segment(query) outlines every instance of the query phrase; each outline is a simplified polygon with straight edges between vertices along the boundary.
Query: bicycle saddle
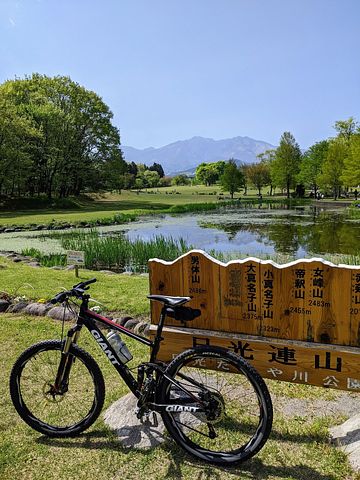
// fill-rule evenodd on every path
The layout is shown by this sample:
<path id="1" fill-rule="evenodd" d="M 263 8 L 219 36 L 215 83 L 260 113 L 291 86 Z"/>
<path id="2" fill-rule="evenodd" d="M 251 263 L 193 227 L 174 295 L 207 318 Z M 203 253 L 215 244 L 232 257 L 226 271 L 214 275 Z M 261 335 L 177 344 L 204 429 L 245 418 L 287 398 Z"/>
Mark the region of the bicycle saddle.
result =
<path id="1" fill-rule="evenodd" d="M 147 298 L 161 302 L 168 306 L 174 307 L 182 305 L 187 302 L 191 300 L 192 297 L 169 296 L 160 295 L 148 295 Z"/>

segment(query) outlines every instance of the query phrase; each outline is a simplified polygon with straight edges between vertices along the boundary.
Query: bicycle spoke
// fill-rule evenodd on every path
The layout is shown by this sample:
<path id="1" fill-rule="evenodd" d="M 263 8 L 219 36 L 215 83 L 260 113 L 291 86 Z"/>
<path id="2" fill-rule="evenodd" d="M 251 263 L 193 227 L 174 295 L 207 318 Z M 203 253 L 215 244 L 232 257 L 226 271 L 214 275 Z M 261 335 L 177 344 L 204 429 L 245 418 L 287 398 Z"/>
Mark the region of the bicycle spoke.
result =
<path id="1" fill-rule="evenodd" d="M 51 385 L 54 384 L 61 355 L 60 349 L 53 351 L 49 351 L 39 352 L 30 359 L 24 366 L 20 387 L 23 399 L 30 410 L 37 418 L 46 423 L 55 423 L 57 427 L 66 427 L 83 419 L 87 414 L 92 406 L 95 392 L 94 393 L 93 382 L 87 371 L 86 367 L 80 361 L 73 364 L 71 371 L 71 385 L 69 384 L 69 391 L 63 395 L 51 394 Z"/>

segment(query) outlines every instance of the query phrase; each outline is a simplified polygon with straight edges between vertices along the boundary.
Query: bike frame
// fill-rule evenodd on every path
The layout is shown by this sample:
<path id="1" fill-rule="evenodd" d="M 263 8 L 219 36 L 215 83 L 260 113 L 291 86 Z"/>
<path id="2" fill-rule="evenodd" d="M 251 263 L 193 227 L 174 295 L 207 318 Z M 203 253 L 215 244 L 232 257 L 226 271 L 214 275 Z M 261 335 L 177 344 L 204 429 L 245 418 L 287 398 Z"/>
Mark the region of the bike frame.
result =
<path id="1" fill-rule="evenodd" d="M 105 336 L 97 325 L 97 322 L 138 341 L 150 347 L 151 351 L 150 358 L 150 362 L 145 362 L 142 364 L 145 369 L 148 368 L 150 372 L 156 371 L 189 396 L 193 398 L 197 405 L 187 406 L 194 412 L 199 412 L 204 411 L 203 407 L 199 406 L 199 400 L 178 382 L 164 373 L 163 362 L 158 362 L 156 358 L 162 340 L 161 336 L 166 315 L 166 309 L 165 305 L 162 309 L 154 341 L 149 340 L 145 337 L 136 334 L 111 320 L 88 309 L 88 298 L 85 297 L 80 307 L 80 311 L 75 325 L 68 331 L 55 383 L 56 388 L 61 390 L 64 383 L 66 384 L 70 371 L 72 363 L 69 353 L 72 343 L 77 343 L 82 327 L 85 326 L 96 341 L 128 387 L 139 400 L 141 393 L 139 383 L 132 374 L 127 365 L 119 361 L 115 351 Z M 176 403 L 165 404 L 149 403 L 150 408 L 159 412 L 169 409 L 178 408 L 185 408 L 182 403 L 188 405 L 188 401 L 177 400 Z M 187 379 L 182 374 L 182 378 Z"/>
<path id="2" fill-rule="evenodd" d="M 165 312 L 162 312 L 157 332 L 154 342 L 140 335 L 138 335 L 111 320 L 88 309 L 88 299 L 85 298 L 80 307 L 80 311 L 75 325 L 69 329 L 63 351 L 62 360 L 60 363 L 56 384 L 60 385 L 64 378 L 67 378 L 67 372 L 71 367 L 68 354 L 72 343 L 77 343 L 82 327 L 85 326 L 89 331 L 126 384 L 135 396 L 139 397 L 140 393 L 138 390 L 138 382 L 132 374 L 126 364 L 119 361 L 115 351 L 96 323 L 99 323 L 144 344 L 151 348 L 151 355 L 150 362 L 156 362 L 156 356 L 160 346 L 162 328 L 164 323 L 165 316 Z"/>

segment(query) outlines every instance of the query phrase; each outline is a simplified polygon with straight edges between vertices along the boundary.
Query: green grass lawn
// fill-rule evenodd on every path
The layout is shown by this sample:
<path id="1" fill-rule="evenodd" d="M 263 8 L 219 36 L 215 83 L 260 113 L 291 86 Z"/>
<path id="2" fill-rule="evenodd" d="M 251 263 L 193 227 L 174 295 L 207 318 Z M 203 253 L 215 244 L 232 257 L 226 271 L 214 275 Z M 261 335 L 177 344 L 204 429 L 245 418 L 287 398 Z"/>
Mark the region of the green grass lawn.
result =
<path id="1" fill-rule="evenodd" d="M 92 297 L 105 305 L 107 309 L 132 315 L 143 315 L 149 313 L 149 302 L 146 296 L 149 291 L 149 279 L 145 276 L 110 275 L 88 270 L 79 270 L 79 278 L 75 277 L 74 271 L 65 271 L 53 270 L 45 267 L 37 268 L 30 267 L 25 264 L 12 262 L 0 256 L 0 292 L 4 291 L 13 296 L 24 296 L 29 299 L 35 300 L 52 298 L 55 294 L 64 289 L 68 290 L 79 281 L 96 277 L 98 282 L 90 286 Z"/>
<path id="2" fill-rule="evenodd" d="M 352 472 L 345 456 L 328 442 L 328 427 L 345 419 L 335 415 L 307 417 L 296 413 L 291 417 L 284 416 L 274 400 L 275 415 L 273 430 L 269 441 L 257 456 L 240 467 L 226 469 L 209 466 L 191 458 L 170 440 L 150 451 L 127 450 L 120 445 L 115 436 L 104 424 L 101 416 L 90 429 L 78 437 L 69 439 L 49 439 L 31 429 L 19 418 L 10 401 L 8 389 L 8 381 L 11 368 L 18 355 L 31 344 L 46 339 L 59 338 L 61 333 L 61 323 L 47 318 L 2 314 L 0 318 L 0 480 L 44 480 L 61 480 L 76 479 L 80 480 L 161 479 L 229 479 L 256 480 L 359 480 L 360 476 Z M 48 298 L 63 286 L 67 288 L 75 282 L 74 273 L 47 269 L 35 269 L 0 259 L 0 290 L 27 294 L 31 298 Z M 148 279 L 143 277 L 107 276 L 96 273 L 100 281 L 90 287 L 94 297 L 105 303 L 109 308 L 140 315 L 148 313 L 148 304 L 145 296 L 148 292 Z M 89 336 L 88 332 L 83 332 L 78 343 L 94 356 L 104 373 L 107 392 L 105 409 L 120 397 L 127 393 L 126 387 L 121 383 L 115 371 Z M 336 397 L 336 392 L 311 387 L 267 381 L 274 398 L 309 398 L 325 400 Z M 147 348 L 127 339 L 127 344 L 134 356 L 130 367 L 147 358 Z M 92 277 L 94 272 L 82 271 L 81 279 Z M 34 288 L 26 287 L 27 283 Z"/>
<path id="3" fill-rule="evenodd" d="M 60 222 L 76 222 L 81 221 L 88 222 L 100 219 L 110 218 L 119 213 L 125 213 L 138 215 L 167 212 L 171 207 L 180 205 L 202 203 L 222 203 L 218 199 L 221 192 L 226 199 L 230 198 L 228 192 L 222 192 L 220 185 L 209 186 L 199 185 L 197 186 L 184 186 L 147 189 L 139 192 L 123 190 L 121 194 L 112 193 L 94 194 L 89 197 L 81 197 L 75 200 L 76 208 L 59 209 L 54 207 L 31 209 L 22 207 L 21 201 L 17 203 L 18 209 L 0 209 L 0 225 L 48 224 L 53 221 Z M 234 194 L 234 199 L 249 200 L 258 200 L 257 189 L 249 189 L 245 197 L 242 192 Z M 286 200 L 285 196 L 276 195 L 269 198 L 266 186 L 263 190 L 263 200 L 279 201 Z M 351 199 L 342 199 L 337 203 L 352 203 Z M 331 199 L 325 199 L 330 204 L 337 204 Z"/>
<path id="4" fill-rule="evenodd" d="M 52 220 L 72 222 L 79 221 L 89 221 L 101 218 L 109 218 L 118 212 L 139 214 L 159 212 L 164 212 L 174 205 L 179 205 L 193 203 L 197 203 L 218 202 L 218 196 L 221 191 L 219 186 L 207 187 L 203 186 L 188 186 L 170 187 L 158 189 L 150 189 L 144 190 L 139 193 L 132 191 L 124 191 L 120 194 L 112 194 L 94 195 L 92 200 L 88 200 L 84 198 L 77 200 L 78 209 L 72 209 L 61 210 L 57 209 L 15 210 L 0 211 L 0 225 L 4 225 L 45 224 L 50 223 Z M 256 197 L 255 191 L 249 191 L 248 199 Z M 239 198 L 240 194 L 235 194 L 234 199 Z"/>
<path id="5" fill-rule="evenodd" d="M 8 379 L 12 365 L 19 354 L 32 343 L 49 338 L 60 338 L 61 323 L 49 319 L 9 315 L 1 315 L 0 320 L 0 400 L 1 406 L 0 429 L 0 479 L 5 480 L 21 479 L 42 480 L 63 480 L 74 477 L 80 480 L 135 479 L 143 477 L 147 479 L 229 479 L 240 478 L 245 480 L 256 479 L 282 480 L 286 479 L 303 480 L 354 480 L 360 478 L 351 472 L 345 456 L 328 442 L 328 426 L 341 419 L 328 417 L 309 420 L 298 416 L 289 420 L 278 413 L 275 417 L 273 430 L 269 441 L 257 456 L 240 467 L 226 469 L 206 465 L 191 458 L 170 440 L 155 449 L 148 451 L 126 450 L 118 442 L 114 434 L 104 424 L 101 416 L 90 429 L 76 438 L 66 439 L 50 439 L 30 429 L 18 416 L 9 400 Z M 91 352 L 104 372 L 107 392 L 105 409 L 128 392 L 87 332 L 83 332 L 79 344 Z M 137 346 L 131 341 L 126 341 L 135 358 L 130 364 L 135 364 L 147 356 L 146 348 Z M 271 391 L 277 391 L 277 385 L 269 382 Z M 282 384 L 282 392 L 286 395 L 286 384 Z M 290 395 L 294 397 L 294 388 Z M 322 396 L 319 389 L 317 395 Z"/>

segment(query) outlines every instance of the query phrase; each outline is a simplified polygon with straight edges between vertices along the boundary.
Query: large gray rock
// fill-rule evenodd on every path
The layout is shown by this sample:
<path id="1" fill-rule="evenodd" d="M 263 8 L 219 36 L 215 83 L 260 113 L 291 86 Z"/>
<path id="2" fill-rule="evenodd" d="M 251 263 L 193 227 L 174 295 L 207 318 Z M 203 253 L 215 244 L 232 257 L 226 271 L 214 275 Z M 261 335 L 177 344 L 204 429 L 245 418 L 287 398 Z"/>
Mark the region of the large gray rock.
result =
<path id="1" fill-rule="evenodd" d="M 75 317 L 73 313 L 61 306 L 57 306 L 52 308 L 48 311 L 47 315 L 51 318 L 59 320 L 63 320 L 64 317 L 66 321 L 67 320 L 71 320 L 75 319 Z"/>
<path id="2" fill-rule="evenodd" d="M 360 470 L 360 414 L 356 414 L 344 423 L 338 426 L 334 427 L 330 429 L 330 433 L 333 443 L 340 447 L 342 451 L 347 454 L 350 462 L 353 468 L 358 471 Z"/>
<path id="3" fill-rule="evenodd" d="M 52 308 L 52 304 L 36 303 L 31 303 L 25 307 L 23 311 L 27 314 L 39 316 L 45 316 L 48 311 Z"/>
<path id="4" fill-rule="evenodd" d="M 137 417 L 135 413 L 137 403 L 137 399 L 131 392 L 114 403 L 105 411 L 104 420 L 108 427 L 116 432 L 119 440 L 124 447 L 142 449 L 147 449 L 155 447 L 165 441 L 165 427 L 161 419 L 160 415 L 157 414 L 157 420 L 158 424 L 156 427 L 152 422 L 153 417 L 151 413 L 148 421 L 142 423 Z"/>
<path id="5" fill-rule="evenodd" d="M 145 332 L 148 332 L 149 326 L 150 328 L 149 322 L 144 321 L 140 321 L 135 325 L 134 330 L 133 330 L 135 334 L 140 335 L 145 335 Z"/>
<path id="6" fill-rule="evenodd" d="M 0 298 L 0 312 L 5 312 L 8 308 L 10 306 L 10 302 L 9 302 L 5 300 L 1 300 Z"/>
<path id="7" fill-rule="evenodd" d="M 27 307 L 28 303 L 25 301 L 20 301 L 9 306 L 9 307 L 7 310 L 7 312 L 14 313 L 18 313 L 22 311 Z"/>

